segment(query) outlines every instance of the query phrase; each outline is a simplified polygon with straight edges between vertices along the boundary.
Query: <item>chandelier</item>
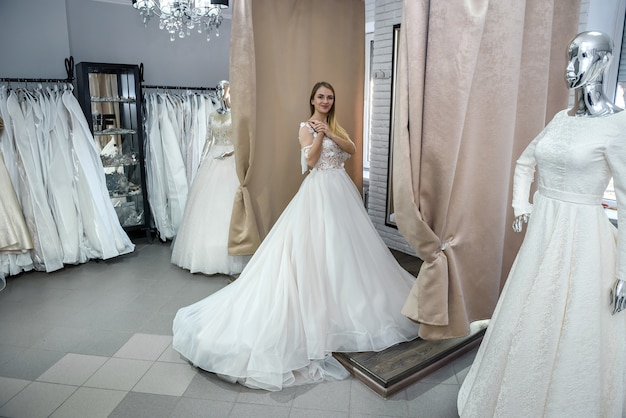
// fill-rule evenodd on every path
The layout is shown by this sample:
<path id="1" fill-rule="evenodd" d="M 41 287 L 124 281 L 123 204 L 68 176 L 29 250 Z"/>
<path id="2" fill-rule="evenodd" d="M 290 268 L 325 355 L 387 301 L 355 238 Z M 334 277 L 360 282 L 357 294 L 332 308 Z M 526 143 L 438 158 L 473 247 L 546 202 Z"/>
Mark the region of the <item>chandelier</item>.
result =
<path id="1" fill-rule="evenodd" d="M 214 29 L 217 37 L 219 36 L 219 28 L 223 20 L 221 9 L 229 7 L 229 0 L 132 0 L 133 7 L 139 10 L 146 28 L 149 21 L 153 15 L 158 16 L 160 20 L 159 28 L 167 31 L 170 35 L 170 40 L 174 41 L 177 35 L 181 39 L 190 35 L 192 30 L 197 29 L 198 33 L 206 33 L 209 42 L 211 33 Z"/>

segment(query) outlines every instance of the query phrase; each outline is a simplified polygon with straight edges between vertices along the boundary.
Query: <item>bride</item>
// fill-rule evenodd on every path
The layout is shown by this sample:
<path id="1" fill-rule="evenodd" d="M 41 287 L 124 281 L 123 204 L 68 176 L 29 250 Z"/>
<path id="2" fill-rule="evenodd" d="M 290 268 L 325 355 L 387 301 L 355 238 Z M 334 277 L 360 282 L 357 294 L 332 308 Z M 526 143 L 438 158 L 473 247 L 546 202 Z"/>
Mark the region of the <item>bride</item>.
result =
<path id="1" fill-rule="evenodd" d="M 400 313 L 415 278 L 399 265 L 372 225 L 358 190 L 344 169 L 344 161 L 355 152 L 355 145 L 335 119 L 335 91 L 329 83 L 319 82 L 313 87 L 310 98 L 311 117 L 300 125 L 299 136 L 303 172 L 310 170 L 299 189 L 236 281 L 208 297 L 177 312 L 173 325 L 173 347 L 196 366 L 215 373 L 224 379 L 250 387 L 276 391 L 288 386 L 345 378 L 349 373 L 331 356 L 334 352 L 381 351 L 391 346 L 417 337 L 418 326 Z"/>

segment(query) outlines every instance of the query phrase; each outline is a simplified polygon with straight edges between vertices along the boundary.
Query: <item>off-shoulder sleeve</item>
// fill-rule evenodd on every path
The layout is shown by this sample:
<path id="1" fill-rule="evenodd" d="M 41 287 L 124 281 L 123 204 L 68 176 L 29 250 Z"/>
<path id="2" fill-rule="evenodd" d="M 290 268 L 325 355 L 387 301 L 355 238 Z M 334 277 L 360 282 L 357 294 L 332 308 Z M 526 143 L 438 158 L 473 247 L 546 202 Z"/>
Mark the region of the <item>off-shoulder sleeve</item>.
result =
<path id="1" fill-rule="evenodd" d="M 302 174 L 304 174 L 308 169 L 308 165 L 307 161 L 312 144 L 301 148 L 301 162 Z M 300 132 L 305 125 L 309 130 L 309 132 L 313 133 L 314 137 L 314 138 L 318 135 L 317 134 L 309 124 L 301 121 L 300 126 Z"/>

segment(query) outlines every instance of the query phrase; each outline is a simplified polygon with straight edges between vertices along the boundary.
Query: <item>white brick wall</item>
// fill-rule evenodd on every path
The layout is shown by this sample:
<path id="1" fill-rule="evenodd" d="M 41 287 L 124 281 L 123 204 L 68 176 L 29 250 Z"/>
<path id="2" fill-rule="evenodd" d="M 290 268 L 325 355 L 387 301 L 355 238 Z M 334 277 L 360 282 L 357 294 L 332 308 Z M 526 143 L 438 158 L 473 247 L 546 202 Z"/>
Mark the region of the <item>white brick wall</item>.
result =
<path id="1" fill-rule="evenodd" d="M 386 78 L 374 78 L 372 101 L 371 130 L 370 134 L 371 148 L 371 153 L 368 204 L 368 212 L 377 230 L 386 244 L 391 248 L 410 254 L 415 254 L 396 228 L 385 226 L 388 159 L 389 153 L 389 144 L 391 85 L 390 75 L 392 64 L 392 47 L 393 25 L 401 23 L 403 0 L 366 0 L 366 20 L 371 22 L 371 15 L 373 11 L 375 24 L 373 61 L 372 72 L 385 72 Z"/>

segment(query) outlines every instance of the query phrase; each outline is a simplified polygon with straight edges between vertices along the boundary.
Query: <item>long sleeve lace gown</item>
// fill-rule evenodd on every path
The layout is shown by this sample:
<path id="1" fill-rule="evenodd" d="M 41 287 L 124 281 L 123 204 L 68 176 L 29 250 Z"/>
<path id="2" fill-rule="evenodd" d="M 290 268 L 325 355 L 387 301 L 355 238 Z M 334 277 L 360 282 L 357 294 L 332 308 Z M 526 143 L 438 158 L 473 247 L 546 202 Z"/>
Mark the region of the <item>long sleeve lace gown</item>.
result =
<path id="1" fill-rule="evenodd" d="M 609 293 L 616 278 L 626 279 L 626 225 L 616 229 L 605 214 L 600 202 L 612 176 L 618 203 L 618 219 L 626 218 L 626 111 L 603 117 L 570 117 L 565 109 L 557 115 L 520 156 L 514 174 L 513 206 L 516 216 L 532 211 L 523 243 L 512 267 L 479 350 L 459 393 L 458 408 L 461 417 L 585 417 L 620 418 L 626 416 L 626 311 L 612 315 Z M 531 206 L 528 200 L 536 166 L 538 171 L 538 187 Z"/>
<path id="2" fill-rule="evenodd" d="M 400 311 L 415 278 L 399 265 L 374 228 L 365 209 L 360 194 L 343 167 L 344 161 L 350 156 L 325 136 L 320 158 L 236 281 L 204 299 L 177 312 L 173 325 L 173 347 L 196 366 L 215 373 L 228 380 L 251 387 L 275 391 L 288 386 L 348 377 L 348 372 L 331 356 L 332 352 L 379 351 L 417 336 L 418 325 L 403 316 Z"/>

